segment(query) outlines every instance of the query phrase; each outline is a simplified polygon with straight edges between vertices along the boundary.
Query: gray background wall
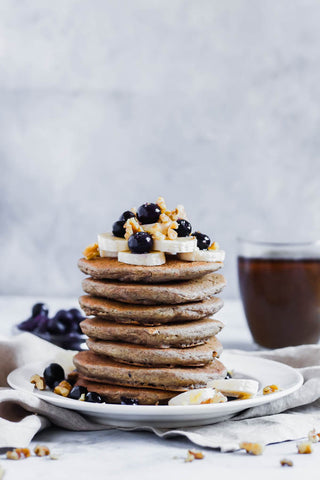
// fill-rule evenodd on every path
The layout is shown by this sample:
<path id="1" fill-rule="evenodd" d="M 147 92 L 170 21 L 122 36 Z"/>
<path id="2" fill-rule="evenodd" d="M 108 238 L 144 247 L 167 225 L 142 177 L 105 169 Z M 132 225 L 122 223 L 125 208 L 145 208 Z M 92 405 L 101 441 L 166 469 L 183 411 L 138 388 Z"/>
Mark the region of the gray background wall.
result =
<path id="1" fill-rule="evenodd" d="M 229 282 L 224 296 L 234 297 L 238 295 L 235 264 L 235 236 L 262 225 L 268 231 L 275 232 L 285 224 L 293 238 L 300 232 L 320 231 L 319 169 L 320 131 L 320 3 L 316 0 L 257 1 L 241 0 L 161 0 L 110 1 L 88 0 L 0 0 L 0 183 L 1 193 L 0 228 L 1 275 L 0 290 L 2 294 L 73 295 L 80 293 L 80 276 L 75 264 L 85 246 L 95 240 L 97 232 L 107 231 L 123 210 L 164 195 L 170 207 L 183 202 L 194 226 L 210 235 L 227 251 L 225 274 Z"/>

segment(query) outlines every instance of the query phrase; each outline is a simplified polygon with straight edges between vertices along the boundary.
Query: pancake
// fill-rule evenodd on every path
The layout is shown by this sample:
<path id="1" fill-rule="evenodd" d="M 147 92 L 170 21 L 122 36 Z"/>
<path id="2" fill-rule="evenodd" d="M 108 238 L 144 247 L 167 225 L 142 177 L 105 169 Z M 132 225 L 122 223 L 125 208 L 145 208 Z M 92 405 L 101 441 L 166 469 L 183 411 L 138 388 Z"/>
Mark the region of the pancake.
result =
<path id="1" fill-rule="evenodd" d="M 199 302 L 188 303 L 179 305 L 164 305 L 150 306 L 126 304 L 102 298 L 86 295 L 79 298 L 79 302 L 86 315 L 91 315 L 104 316 L 115 321 L 122 323 L 132 323 L 154 325 L 165 323 L 196 320 L 212 315 L 222 308 L 224 302 L 220 299 L 215 297 Z"/>
<path id="2" fill-rule="evenodd" d="M 223 262 L 210 263 L 212 262 L 187 262 L 175 259 L 175 257 L 167 256 L 165 264 L 157 266 L 142 266 L 130 265 L 118 262 L 117 258 L 100 257 L 90 260 L 83 258 L 79 259 L 78 264 L 79 269 L 84 273 L 94 278 L 99 279 L 119 280 L 125 282 L 155 283 L 159 283 L 171 281 L 186 280 L 197 278 L 209 273 L 215 272 L 223 266 Z"/>
<path id="3" fill-rule="evenodd" d="M 129 387 L 100 383 L 79 375 L 77 385 L 85 386 L 89 391 L 98 393 L 107 403 L 113 403 L 120 404 L 123 398 L 124 399 L 138 400 L 139 404 L 144 405 L 167 404 L 170 399 L 178 394 L 180 392 L 173 392 L 166 390 L 142 388 Z"/>
<path id="4" fill-rule="evenodd" d="M 76 354 L 73 360 L 78 372 L 84 376 L 101 380 L 105 383 L 119 385 L 158 389 L 176 391 L 185 391 L 191 388 L 199 388 L 208 386 L 211 380 L 225 378 L 227 371 L 225 367 L 219 360 L 213 359 L 211 363 L 202 367 L 163 368 L 131 366 L 119 363 L 97 354 L 90 351 L 83 351 Z"/>
<path id="5" fill-rule="evenodd" d="M 223 322 L 209 318 L 183 323 L 154 326 L 144 326 L 132 324 L 120 324 L 106 319 L 102 317 L 86 318 L 80 325 L 83 333 L 91 337 L 104 340 L 123 342 L 151 347 L 185 347 L 203 344 L 207 339 L 218 334 L 224 326 Z"/>
<path id="6" fill-rule="evenodd" d="M 82 283 L 83 291 L 91 295 L 102 297 L 126 303 L 151 305 L 166 304 L 178 304 L 199 301 L 210 298 L 221 291 L 226 283 L 222 274 L 208 274 L 198 279 L 186 281 L 157 284 L 156 285 L 148 284 L 127 283 L 89 278 L 84 279 Z"/>
<path id="7" fill-rule="evenodd" d="M 223 349 L 221 343 L 214 336 L 203 345 L 187 348 L 157 348 L 147 347 L 131 344 L 115 342 L 107 342 L 102 340 L 88 339 L 86 344 L 90 350 L 98 354 L 104 355 L 118 362 L 131 365 L 161 367 L 192 366 L 202 366 L 211 362 L 214 357 L 218 357 L 222 352 Z"/>

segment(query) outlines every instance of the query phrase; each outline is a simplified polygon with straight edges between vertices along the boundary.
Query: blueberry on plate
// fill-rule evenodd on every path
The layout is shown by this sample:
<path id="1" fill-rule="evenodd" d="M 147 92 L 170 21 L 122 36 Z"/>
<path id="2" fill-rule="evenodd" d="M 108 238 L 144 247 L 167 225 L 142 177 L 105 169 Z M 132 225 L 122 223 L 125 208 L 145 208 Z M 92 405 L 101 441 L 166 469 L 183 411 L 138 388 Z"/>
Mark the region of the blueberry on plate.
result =
<path id="1" fill-rule="evenodd" d="M 113 224 L 112 231 L 113 235 L 117 237 L 124 238 L 125 234 L 124 221 L 117 221 Z"/>
<path id="2" fill-rule="evenodd" d="M 59 382 L 60 383 L 65 378 L 65 374 L 64 370 L 61 365 L 60 365 L 56 363 L 52 363 L 44 370 L 43 375 L 47 386 L 52 389 L 54 388 L 55 382 Z"/>
<path id="3" fill-rule="evenodd" d="M 37 325 L 37 317 L 31 317 L 24 321 L 19 324 L 18 325 L 18 329 L 23 330 L 21 331 L 33 332 Z"/>
<path id="4" fill-rule="evenodd" d="M 80 399 L 81 395 L 85 394 L 86 396 L 87 392 L 87 388 L 83 386 L 77 385 L 73 387 L 68 396 L 68 397 L 73 399 L 78 400 Z"/>
<path id="5" fill-rule="evenodd" d="M 124 222 L 125 222 L 130 218 L 136 217 L 134 216 L 136 215 L 132 212 L 130 211 L 127 211 L 123 212 L 119 219 L 119 221 Z"/>
<path id="6" fill-rule="evenodd" d="M 56 322 L 59 322 L 65 325 L 66 329 L 65 328 L 65 333 L 67 333 L 71 331 L 74 322 L 74 318 L 73 316 L 69 311 L 65 310 L 61 309 L 63 310 L 59 310 L 55 315 L 54 318 Z"/>
<path id="7" fill-rule="evenodd" d="M 193 232 L 192 235 L 196 237 L 197 241 L 197 246 L 200 250 L 204 250 L 209 248 L 211 241 L 209 237 L 205 234 L 203 234 L 199 232 Z"/>
<path id="8" fill-rule="evenodd" d="M 66 324 L 61 322 L 60 320 L 54 317 L 50 319 L 49 319 L 47 324 L 47 328 L 48 332 L 54 335 L 62 335 L 66 333 L 67 329 L 67 328 Z"/>
<path id="9" fill-rule="evenodd" d="M 101 397 L 98 393 L 94 392 L 88 392 L 85 396 L 85 400 L 86 402 L 97 403 L 102 403 L 103 401 Z"/>
<path id="10" fill-rule="evenodd" d="M 121 405 L 138 405 L 139 403 L 140 402 L 136 399 L 133 399 L 128 397 L 122 396 L 120 399 Z"/>
<path id="11" fill-rule="evenodd" d="M 139 254 L 148 253 L 152 250 L 153 244 L 153 240 L 151 235 L 146 232 L 139 232 L 130 236 L 128 242 L 128 246 L 131 252 L 134 253 Z"/>
<path id="12" fill-rule="evenodd" d="M 48 318 L 46 314 L 42 313 L 41 313 L 35 317 L 36 324 L 34 329 L 33 330 L 34 333 L 38 334 L 42 334 L 47 332 L 47 327 L 49 319 Z"/>
<path id="13" fill-rule="evenodd" d="M 176 230 L 179 238 L 180 237 L 186 237 L 190 235 L 192 230 L 192 228 L 191 223 L 184 219 L 177 219 L 178 227 Z"/>
<path id="14" fill-rule="evenodd" d="M 36 303 L 32 308 L 32 317 L 35 317 L 41 314 L 48 316 L 49 310 L 48 306 L 46 304 L 42 303 Z"/>
<path id="15" fill-rule="evenodd" d="M 69 308 L 69 312 L 73 317 L 73 319 L 79 322 L 83 320 L 84 320 L 85 317 L 84 317 L 79 309 L 75 308 L 71 308 L 70 310 Z"/>
<path id="16" fill-rule="evenodd" d="M 160 207 L 156 204 L 152 203 L 145 203 L 138 208 L 137 213 L 137 217 L 140 223 L 143 224 L 149 224 L 154 223 L 158 221 L 161 213 Z"/>

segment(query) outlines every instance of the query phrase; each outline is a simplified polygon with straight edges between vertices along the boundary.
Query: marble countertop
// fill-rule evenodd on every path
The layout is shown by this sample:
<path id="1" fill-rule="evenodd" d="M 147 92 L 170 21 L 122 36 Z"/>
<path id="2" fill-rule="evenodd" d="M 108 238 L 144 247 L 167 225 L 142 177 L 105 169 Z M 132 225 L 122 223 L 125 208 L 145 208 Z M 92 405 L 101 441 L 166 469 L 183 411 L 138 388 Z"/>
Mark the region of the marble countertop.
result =
<path id="1" fill-rule="evenodd" d="M 218 474 L 228 478 L 235 475 L 239 478 L 252 478 L 263 473 L 274 478 L 300 479 L 302 475 L 318 472 L 320 445 L 316 445 L 312 455 L 296 455 L 296 442 L 288 442 L 267 446 L 262 456 L 250 456 L 242 452 L 224 453 L 214 450 L 195 447 L 189 441 L 179 438 L 161 439 L 149 432 L 125 432 L 114 429 L 97 432 L 72 432 L 57 428 L 50 428 L 38 434 L 31 445 L 31 449 L 38 443 L 47 445 L 53 454 L 58 456 L 58 460 L 50 460 L 46 458 L 30 458 L 26 460 L 14 462 L 0 457 L 0 465 L 6 470 L 4 480 L 29 479 L 39 478 L 43 475 L 47 479 L 69 479 L 74 475 L 76 480 L 90 478 L 102 478 L 123 480 L 136 478 L 157 480 L 166 477 L 187 480 L 204 475 L 214 477 Z M 253 343 L 243 314 L 240 302 L 228 300 L 217 318 L 225 323 L 226 327 L 219 336 L 225 348 L 237 348 L 248 350 L 257 348 Z M 1 314 L 0 335 L 10 335 L 13 325 L 27 317 L 33 304 L 40 298 L 24 297 L 0 297 L 0 310 Z M 70 308 L 78 305 L 75 298 L 42 298 L 49 306 L 52 313 L 60 308 Z M 188 463 L 184 461 L 188 448 L 195 448 L 202 451 L 205 456 L 203 460 Z M 294 461 L 294 468 L 280 466 L 280 460 L 285 457 Z"/>

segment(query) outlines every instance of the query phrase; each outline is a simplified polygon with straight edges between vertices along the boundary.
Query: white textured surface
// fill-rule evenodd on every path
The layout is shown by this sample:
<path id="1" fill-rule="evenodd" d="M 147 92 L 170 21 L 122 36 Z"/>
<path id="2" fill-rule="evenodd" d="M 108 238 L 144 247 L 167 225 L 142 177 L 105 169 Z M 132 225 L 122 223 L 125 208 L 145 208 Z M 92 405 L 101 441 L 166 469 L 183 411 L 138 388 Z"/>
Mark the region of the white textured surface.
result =
<path id="1" fill-rule="evenodd" d="M 319 171 L 320 77 L 320 4 L 315 0 L 254 1 L 182 0 L 147 1 L 57 0 L 2 0 L 0 4 L 0 182 L 1 268 L 0 291 L 7 294 L 74 295 L 81 291 L 76 261 L 85 246 L 95 240 L 97 232 L 109 230 L 114 220 L 128 207 L 156 199 L 159 194 L 165 196 L 170 206 L 183 203 L 195 228 L 211 235 L 227 253 L 225 272 L 228 282 L 225 296 L 237 296 L 234 239 L 238 233 L 262 226 L 273 232 L 286 224 L 294 236 L 300 231 L 320 233 Z"/>

